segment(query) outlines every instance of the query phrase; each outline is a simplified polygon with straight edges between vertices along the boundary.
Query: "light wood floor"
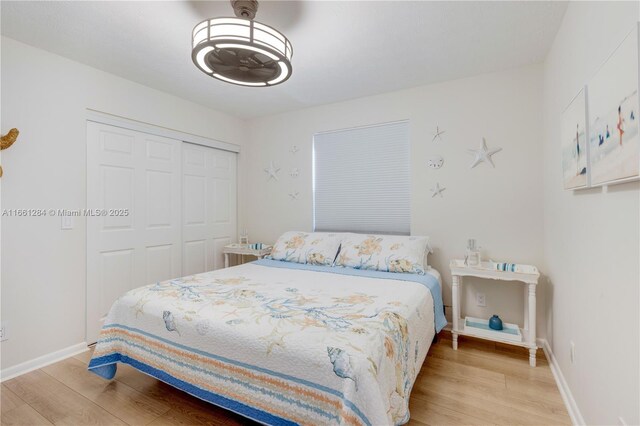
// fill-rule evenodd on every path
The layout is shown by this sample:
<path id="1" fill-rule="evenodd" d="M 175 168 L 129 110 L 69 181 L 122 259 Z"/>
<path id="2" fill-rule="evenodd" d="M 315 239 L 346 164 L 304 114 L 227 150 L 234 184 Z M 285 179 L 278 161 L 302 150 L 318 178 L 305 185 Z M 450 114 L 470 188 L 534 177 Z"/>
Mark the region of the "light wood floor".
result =
<path id="1" fill-rule="evenodd" d="M 528 364 L 528 352 L 524 349 L 477 340 L 461 338 L 458 352 L 451 349 L 450 335 L 443 334 L 438 343 L 431 348 L 413 390 L 410 403 L 411 425 L 527 424 L 532 425 L 571 424 L 547 362 L 539 349 L 538 367 L 532 369 Z M 192 397 L 126 365 L 119 365 L 115 381 L 106 381 L 85 370 L 91 352 L 87 352 L 5 382 L 1 386 L 1 425 L 154 425 L 249 425 L 250 421 Z"/>

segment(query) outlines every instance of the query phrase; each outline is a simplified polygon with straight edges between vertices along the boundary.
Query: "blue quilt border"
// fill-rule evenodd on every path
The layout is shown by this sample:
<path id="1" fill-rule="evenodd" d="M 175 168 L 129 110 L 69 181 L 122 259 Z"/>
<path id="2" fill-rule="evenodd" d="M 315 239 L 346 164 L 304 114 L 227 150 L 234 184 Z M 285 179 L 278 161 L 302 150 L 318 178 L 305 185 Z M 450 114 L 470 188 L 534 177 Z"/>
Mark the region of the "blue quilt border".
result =
<path id="1" fill-rule="evenodd" d="M 97 358 L 93 358 L 90 362 L 88 369 L 98 375 L 106 379 L 112 379 L 115 375 L 117 367 L 117 362 L 128 364 L 142 372 L 202 400 L 253 420 L 266 425 L 283 426 L 292 426 L 297 424 L 293 422 L 239 402 L 205 390 L 194 385 L 176 378 L 165 372 L 128 356 L 117 353 L 114 353 Z"/>

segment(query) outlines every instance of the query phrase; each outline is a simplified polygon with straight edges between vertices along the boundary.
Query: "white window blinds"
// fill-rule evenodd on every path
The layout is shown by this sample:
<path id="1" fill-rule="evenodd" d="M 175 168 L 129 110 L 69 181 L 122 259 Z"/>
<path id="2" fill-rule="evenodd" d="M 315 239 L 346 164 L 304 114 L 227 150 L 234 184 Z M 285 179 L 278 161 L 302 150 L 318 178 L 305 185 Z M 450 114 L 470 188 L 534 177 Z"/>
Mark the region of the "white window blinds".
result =
<path id="1" fill-rule="evenodd" d="M 409 123 L 405 121 L 316 134 L 314 138 L 313 155 L 314 230 L 321 231 L 403 234 L 410 234 L 410 168 Z"/>

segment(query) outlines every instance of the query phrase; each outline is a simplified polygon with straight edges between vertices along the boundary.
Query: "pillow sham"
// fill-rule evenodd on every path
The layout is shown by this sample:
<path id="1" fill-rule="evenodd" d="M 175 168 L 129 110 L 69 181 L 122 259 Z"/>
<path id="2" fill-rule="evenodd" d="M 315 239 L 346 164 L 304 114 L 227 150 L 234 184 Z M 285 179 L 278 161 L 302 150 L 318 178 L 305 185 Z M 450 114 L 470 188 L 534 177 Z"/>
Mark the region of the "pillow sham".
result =
<path id="1" fill-rule="evenodd" d="M 274 246 L 270 255 L 271 259 L 305 264 L 324 265 L 333 265 L 341 240 L 342 234 L 330 233 L 312 233 L 289 231 L 280 236 Z"/>
<path id="2" fill-rule="evenodd" d="M 425 260 L 426 253 L 429 249 L 428 237 L 414 236 L 372 235 L 347 234 L 342 238 L 340 252 L 336 260 L 336 265 L 358 269 L 367 269 L 391 272 L 424 274 L 427 267 Z"/>

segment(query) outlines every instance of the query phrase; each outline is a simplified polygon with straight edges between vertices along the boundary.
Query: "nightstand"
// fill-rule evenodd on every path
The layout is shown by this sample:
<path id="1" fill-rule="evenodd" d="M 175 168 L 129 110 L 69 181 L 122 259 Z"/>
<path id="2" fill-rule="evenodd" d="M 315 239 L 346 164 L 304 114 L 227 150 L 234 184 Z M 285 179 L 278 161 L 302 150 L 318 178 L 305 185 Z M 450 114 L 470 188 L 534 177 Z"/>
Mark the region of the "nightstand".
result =
<path id="1" fill-rule="evenodd" d="M 262 249 L 257 249 L 251 248 L 251 244 L 230 244 L 223 248 L 225 268 L 229 267 L 229 254 L 234 254 L 243 256 L 246 255 L 254 256 L 260 259 L 265 256 L 270 254 L 273 247 L 264 245 Z"/>
<path id="2" fill-rule="evenodd" d="M 528 348 L 529 352 L 529 362 L 532 367 L 536 367 L 536 354 L 537 350 L 536 337 L 536 289 L 539 277 L 539 273 L 536 267 L 524 265 L 527 272 L 517 272 L 499 271 L 491 268 L 492 264 L 488 262 L 483 262 L 477 266 L 466 266 L 463 260 L 456 259 L 450 262 L 450 269 L 452 277 L 452 306 L 453 314 L 452 341 L 453 349 L 457 351 L 458 343 L 458 335 L 465 335 Z M 502 333 L 479 328 L 481 325 L 460 317 L 460 288 L 463 282 L 463 277 L 472 277 L 513 282 L 521 282 L 525 284 L 524 291 L 524 326 L 517 330 L 521 336 L 521 341 L 510 340 Z"/>

